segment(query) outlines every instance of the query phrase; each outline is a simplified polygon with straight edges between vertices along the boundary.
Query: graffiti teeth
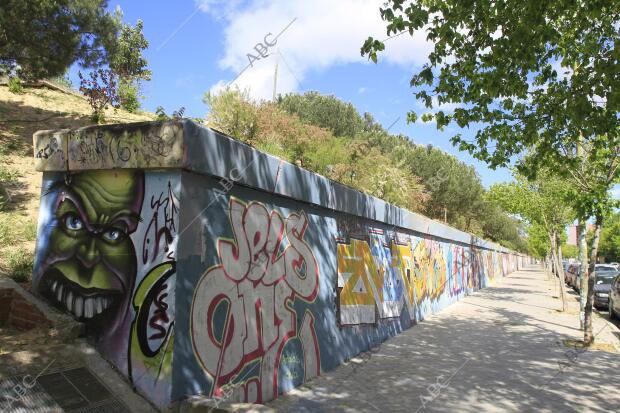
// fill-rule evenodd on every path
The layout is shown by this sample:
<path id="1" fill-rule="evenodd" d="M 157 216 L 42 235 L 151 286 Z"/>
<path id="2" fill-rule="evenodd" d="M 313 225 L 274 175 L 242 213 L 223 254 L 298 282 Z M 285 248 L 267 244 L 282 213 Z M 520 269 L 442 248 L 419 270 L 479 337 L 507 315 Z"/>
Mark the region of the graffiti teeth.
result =
<path id="1" fill-rule="evenodd" d="M 92 318 L 94 314 L 94 307 L 95 303 L 93 298 L 85 298 L 84 301 L 84 312 L 83 316 L 86 318 Z"/>
<path id="2" fill-rule="evenodd" d="M 97 297 L 96 300 L 96 313 L 99 314 L 102 312 L 103 312 L 104 307 L 103 302 L 104 301 L 103 297 Z"/>
<path id="3" fill-rule="evenodd" d="M 83 303 L 84 301 L 82 297 L 78 296 L 75 297 L 74 307 L 73 311 L 75 316 L 80 317 L 84 316 L 83 315 L 83 307 L 84 309 Z"/>
<path id="4" fill-rule="evenodd" d="M 71 312 L 73 311 L 73 295 L 71 291 L 68 291 L 66 294 L 65 301 L 65 305 L 68 311 Z"/>
<path id="5" fill-rule="evenodd" d="M 61 285 L 57 288 L 56 295 L 57 301 L 62 303 L 63 291 L 64 287 Z"/>

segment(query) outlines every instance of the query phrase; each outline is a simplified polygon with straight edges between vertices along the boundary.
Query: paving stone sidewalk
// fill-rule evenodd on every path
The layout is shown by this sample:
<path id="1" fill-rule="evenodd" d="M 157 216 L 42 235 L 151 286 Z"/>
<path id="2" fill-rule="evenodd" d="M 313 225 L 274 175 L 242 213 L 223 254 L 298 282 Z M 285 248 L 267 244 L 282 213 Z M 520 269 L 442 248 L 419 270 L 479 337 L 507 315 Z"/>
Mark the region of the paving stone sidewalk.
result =
<path id="1" fill-rule="evenodd" d="M 377 351 L 355 359 L 268 404 L 270 408 L 280 412 L 597 412 L 620 412 L 620 330 L 603 315 L 595 315 L 594 328 L 597 343 L 608 346 L 608 351 L 575 349 L 565 345 L 564 340 L 580 340 L 584 334 L 579 330 L 577 294 L 570 293 L 568 313 L 561 313 L 556 285 L 536 266 L 531 266 L 498 281 L 492 286 L 468 297 L 384 343 Z"/>

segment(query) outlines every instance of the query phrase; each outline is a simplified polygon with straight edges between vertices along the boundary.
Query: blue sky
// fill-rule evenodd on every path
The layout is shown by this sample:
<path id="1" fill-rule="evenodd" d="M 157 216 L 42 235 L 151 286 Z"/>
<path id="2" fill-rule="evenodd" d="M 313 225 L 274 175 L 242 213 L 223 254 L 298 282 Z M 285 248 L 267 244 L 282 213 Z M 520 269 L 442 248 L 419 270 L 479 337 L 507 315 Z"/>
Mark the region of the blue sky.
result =
<path id="1" fill-rule="evenodd" d="M 133 0 L 129 1 L 109 1 L 109 9 L 121 8 L 126 22 L 134 24 L 138 18 L 144 20 L 144 32 L 151 45 L 145 53 L 153 74 L 152 80 L 145 83 L 143 108 L 150 111 L 161 105 L 168 113 L 185 106 L 187 116 L 204 117 L 209 109 L 201 100 L 206 91 L 216 91 L 234 79 L 248 63 L 248 54 L 259 55 L 253 47 L 271 33 L 266 39 L 273 43 L 273 38 L 292 21 L 290 26 L 270 49 L 268 57 L 253 61 L 234 83 L 241 88 L 249 88 L 251 95 L 258 99 L 271 99 L 277 49 L 280 55 L 277 93 L 315 91 L 336 96 L 355 105 L 360 112 L 369 112 L 386 127 L 395 122 L 389 132 L 406 134 L 419 144 L 432 144 L 475 166 L 485 185 L 510 180 L 510 173 L 505 169 L 493 171 L 467 154 L 454 149 L 448 140 L 457 130 L 437 131 L 433 124 L 406 124 L 407 110 L 421 109 L 409 86 L 410 77 L 425 60 L 430 47 L 422 36 L 403 35 L 386 42 L 386 52 L 379 56 L 379 63 L 375 64 L 360 56 L 359 49 L 369 35 L 385 39 L 385 24 L 380 20 L 379 9 L 382 2 L 374 0 L 316 0 L 312 1 L 292 0 L 199 0 L 178 0 L 174 2 L 159 0 Z M 78 84 L 76 67 L 69 72 L 74 85 Z M 464 130 L 463 136 L 473 136 L 474 131 Z"/>

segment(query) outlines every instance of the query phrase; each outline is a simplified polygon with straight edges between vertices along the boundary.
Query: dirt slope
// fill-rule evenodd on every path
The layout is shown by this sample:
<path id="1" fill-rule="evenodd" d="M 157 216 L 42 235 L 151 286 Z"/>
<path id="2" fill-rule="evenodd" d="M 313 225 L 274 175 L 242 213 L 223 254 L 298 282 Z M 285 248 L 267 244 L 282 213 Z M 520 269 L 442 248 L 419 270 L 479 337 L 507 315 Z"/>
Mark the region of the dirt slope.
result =
<path id="1" fill-rule="evenodd" d="M 9 91 L 7 86 L 0 86 L 0 276 L 10 276 L 19 281 L 26 282 L 30 271 L 36 236 L 36 222 L 38 211 L 41 182 L 41 173 L 34 171 L 32 149 L 32 136 L 37 130 L 50 129 L 75 128 L 92 124 L 90 120 L 91 109 L 86 100 L 77 94 L 66 93 L 46 88 L 25 88 L 24 94 L 14 94 Z M 106 113 L 107 123 L 123 123 L 155 119 L 154 115 L 146 112 L 132 113 L 110 108 Z"/>

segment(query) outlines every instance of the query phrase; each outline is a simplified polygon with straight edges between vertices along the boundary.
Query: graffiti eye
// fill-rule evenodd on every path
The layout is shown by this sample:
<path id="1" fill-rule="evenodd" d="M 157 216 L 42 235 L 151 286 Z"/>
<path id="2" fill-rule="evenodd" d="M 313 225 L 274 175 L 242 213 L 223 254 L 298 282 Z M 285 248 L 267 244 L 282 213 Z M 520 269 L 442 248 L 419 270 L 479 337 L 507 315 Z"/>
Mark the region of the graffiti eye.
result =
<path id="1" fill-rule="evenodd" d="M 83 223 L 81 219 L 76 215 L 72 214 L 68 214 L 64 219 L 64 224 L 67 229 L 74 231 L 81 230 L 83 227 Z"/>
<path id="2" fill-rule="evenodd" d="M 105 240 L 113 242 L 119 241 L 124 238 L 126 234 L 120 229 L 113 228 L 105 231 L 102 235 Z"/>

